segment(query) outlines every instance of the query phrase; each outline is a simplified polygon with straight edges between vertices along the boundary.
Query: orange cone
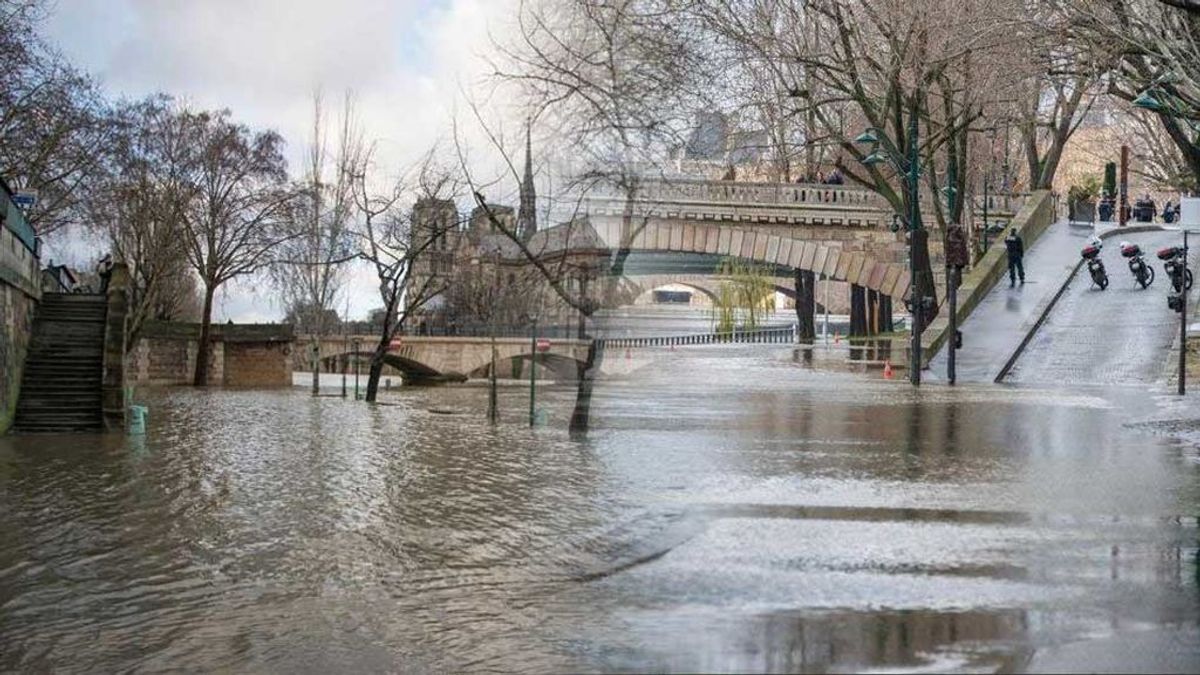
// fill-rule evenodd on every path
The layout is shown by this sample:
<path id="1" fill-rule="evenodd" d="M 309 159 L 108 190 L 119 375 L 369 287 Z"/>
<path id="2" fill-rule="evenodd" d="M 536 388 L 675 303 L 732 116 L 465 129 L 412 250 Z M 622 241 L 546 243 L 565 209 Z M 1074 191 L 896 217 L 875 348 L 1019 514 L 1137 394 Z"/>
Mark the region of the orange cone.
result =
<path id="1" fill-rule="evenodd" d="M 883 378 L 889 380 L 893 379 L 893 369 L 890 360 L 886 360 L 885 365 L 883 371 Z"/>

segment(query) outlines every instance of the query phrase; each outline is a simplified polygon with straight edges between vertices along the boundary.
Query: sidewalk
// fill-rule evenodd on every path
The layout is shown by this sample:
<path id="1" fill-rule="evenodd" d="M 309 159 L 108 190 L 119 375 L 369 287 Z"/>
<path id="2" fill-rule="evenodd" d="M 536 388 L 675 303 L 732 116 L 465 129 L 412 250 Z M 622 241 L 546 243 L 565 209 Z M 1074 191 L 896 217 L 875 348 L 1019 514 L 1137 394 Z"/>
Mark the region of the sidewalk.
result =
<path id="1" fill-rule="evenodd" d="M 957 351 L 956 372 L 960 382 L 992 382 L 1037 320 L 1040 310 L 1061 287 L 1079 259 L 1079 252 L 1094 232 L 1090 227 L 1072 226 L 1061 220 L 1050 226 L 1026 253 L 1024 260 L 1026 283 L 1010 289 L 1007 277 L 998 282 L 960 328 L 963 333 L 963 348 Z M 942 349 L 930 364 L 930 380 L 945 380 L 948 350 Z M 1004 246 L 998 238 L 992 245 Z"/>

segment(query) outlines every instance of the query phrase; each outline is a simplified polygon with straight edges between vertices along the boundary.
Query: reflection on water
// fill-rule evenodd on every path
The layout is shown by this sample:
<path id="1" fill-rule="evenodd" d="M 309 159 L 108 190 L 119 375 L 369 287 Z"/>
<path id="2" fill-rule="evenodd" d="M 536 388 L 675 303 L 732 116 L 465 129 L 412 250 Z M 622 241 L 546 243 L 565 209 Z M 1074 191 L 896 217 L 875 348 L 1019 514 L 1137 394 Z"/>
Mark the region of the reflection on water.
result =
<path id="1" fill-rule="evenodd" d="M 585 443 L 570 442 L 563 431 L 574 391 L 568 387 L 538 387 L 548 427 L 526 429 L 528 390 L 512 385 L 502 390 L 503 425 L 485 424 L 485 390 L 474 386 L 392 391 L 379 406 L 288 391 L 146 391 L 152 421 L 147 437 L 9 437 L 0 446 L 0 669 L 502 670 L 847 670 L 932 667 L 1021 669 L 1042 646 L 1133 630 L 1197 625 L 1197 464 L 1175 443 L 1126 429 L 1121 422 L 1149 412 L 1152 401 L 1141 392 L 1115 402 L 1103 396 L 992 388 L 924 389 L 813 372 L 794 362 L 791 348 L 719 346 L 677 354 L 597 389 L 594 433 Z"/>

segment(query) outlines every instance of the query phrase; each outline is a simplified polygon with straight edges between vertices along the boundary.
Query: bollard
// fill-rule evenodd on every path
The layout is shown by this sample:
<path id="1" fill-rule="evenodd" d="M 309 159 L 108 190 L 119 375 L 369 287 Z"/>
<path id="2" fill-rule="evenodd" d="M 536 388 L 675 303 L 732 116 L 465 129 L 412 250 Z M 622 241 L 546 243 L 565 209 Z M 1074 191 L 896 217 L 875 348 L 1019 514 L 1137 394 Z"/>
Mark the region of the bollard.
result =
<path id="1" fill-rule="evenodd" d="M 147 407 L 139 405 L 130 405 L 129 410 L 130 414 L 128 431 L 129 435 L 144 435 L 146 430 L 146 418 L 149 413 Z"/>
<path id="2" fill-rule="evenodd" d="M 390 390 L 390 378 L 386 378 L 388 379 L 385 379 L 385 390 Z"/>

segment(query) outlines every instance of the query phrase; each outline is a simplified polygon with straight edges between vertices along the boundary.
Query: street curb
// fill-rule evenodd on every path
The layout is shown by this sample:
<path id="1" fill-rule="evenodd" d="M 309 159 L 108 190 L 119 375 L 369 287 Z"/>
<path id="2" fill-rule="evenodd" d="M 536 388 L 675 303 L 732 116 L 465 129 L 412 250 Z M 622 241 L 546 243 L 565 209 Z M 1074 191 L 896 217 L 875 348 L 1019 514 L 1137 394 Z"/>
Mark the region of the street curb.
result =
<path id="1" fill-rule="evenodd" d="M 1076 264 L 1055 294 L 1041 311 L 1037 319 L 993 381 L 999 384 L 1007 376 L 1037 332 L 1045 322 L 1053 308 L 1069 286 L 1085 262 L 1081 258 Z M 1102 241 L 1118 234 L 1132 234 L 1148 232 L 1167 231 L 1171 229 L 1160 225 L 1137 225 L 1111 229 L 1097 235 Z"/>

